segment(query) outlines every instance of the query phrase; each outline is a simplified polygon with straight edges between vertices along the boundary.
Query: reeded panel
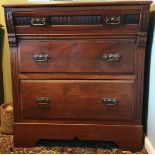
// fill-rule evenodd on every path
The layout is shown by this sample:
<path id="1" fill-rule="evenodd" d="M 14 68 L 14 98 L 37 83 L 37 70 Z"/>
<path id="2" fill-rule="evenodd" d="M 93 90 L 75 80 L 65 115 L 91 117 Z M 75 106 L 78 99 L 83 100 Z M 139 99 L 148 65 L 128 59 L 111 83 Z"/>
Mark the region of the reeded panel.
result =
<path id="1" fill-rule="evenodd" d="M 102 16 L 51 16 L 49 17 L 45 17 L 46 21 L 46 26 L 47 24 L 50 25 L 98 25 L 102 24 Z M 39 20 L 40 19 L 44 17 L 33 17 L 23 16 L 19 16 L 14 18 L 15 20 L 15 24 L 18 26 L 29 25 L 33 24 L 31 22 L 34 18 Z"/>
<path id="2" fill-rule="evenodd" d="M 20 26 L 25 25 L 30 25 L 30 17 L 26 16 L 19 16 L 14 18 L 15 24 L 16 25 Z"/>
<path id="3" fill-rule="evenodd" d="M 44 18 L 45 20 L 45 24 L 42 26 L 49 25 L 102 25 L 106 24 L 106 19 L 109 18 L 120 18 L 120 23 L 116 25 L 123 24 L 138 24 L 139 22 L 139 15 L 137 14 L 133 14 L 131 15 L 120 15 L 122 16 L 116 15 L 117 16 L 111 15 L 113 16 L 109 15 L 102 16 L 100 15 L 88 15 L 84 16 L 79 15 L 73 16 L 57 16 L 41 17 L 37 16 L 39 17 L 20 16 L 18 16 L 14 17 L 15 25 L 18 26 L 25 26 L 32 25 L 32 20 L 35 19 L 39 21 L 40 20 Z"/>
<path id="4" fill-rule="evenodd" d="M 51 16 L 50 19 L 50 25 L 97 25 L 102 24 L 102 16 Z"/>

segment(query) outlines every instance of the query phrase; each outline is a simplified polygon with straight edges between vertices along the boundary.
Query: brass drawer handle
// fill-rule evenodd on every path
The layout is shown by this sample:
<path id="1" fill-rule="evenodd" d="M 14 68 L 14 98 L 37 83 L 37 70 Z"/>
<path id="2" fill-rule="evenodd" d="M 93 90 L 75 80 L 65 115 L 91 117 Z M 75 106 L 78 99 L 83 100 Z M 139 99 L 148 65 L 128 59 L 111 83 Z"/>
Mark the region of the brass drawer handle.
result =
<path id="1" fill-rule="evenodd" d="M 40 17 L 35 17 L 31 18 L 31 22 L 30 20 L 32 26 L 45 26 L 46 24 L 46 18 L 42 17 L 44 18 Z"/>
<path id="2" fill-rule="evenodd" d="M 105 17 L 106 26 L 107 25 L 117 25 L 121 24 L 121 17 L 119 16 L 113 16 L 109 17 Z"/>
<path id="3" fill-rule="evenodd" d="M 44 108 L 48 108 L 51 102 L 51 100 L 47 97 L 39 97 L 35 99 L 35 101 L 38 105 L 39 107 Z"/>
<path id="4" fill-rule="evenodd" d="M 46 54 L 43 53 L 39 54 L 34 54 L 32 57 L 32 59 L 36 61 L 37 62 L 47 62 L 49 58 L 50 57 Z"/>
<path id="5" fill-rule="evenodd" d="M 110 62 L 115 62 L 120 60 L 121 56 L 118 54 L 103 54 L 102 57 L 105 61 Z"/>
<path id="6" fill-rule="evenodd" d="M 114 105 L 118 104 L 118 100 L 114 98 L 104 98 L 103 97 L 102 102 L 107 105 L 114 106 Z"/>

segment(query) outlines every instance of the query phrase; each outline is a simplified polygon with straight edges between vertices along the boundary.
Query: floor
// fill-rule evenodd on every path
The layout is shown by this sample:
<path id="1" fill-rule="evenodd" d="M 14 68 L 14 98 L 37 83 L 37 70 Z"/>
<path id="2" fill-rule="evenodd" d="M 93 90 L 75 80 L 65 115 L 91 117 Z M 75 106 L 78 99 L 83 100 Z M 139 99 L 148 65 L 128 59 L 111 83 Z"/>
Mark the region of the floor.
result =
<path id="1" fill-rule="evenodd" d="M 138 152 L 123 151 L 119 149 L 117 149 L 115 145 L 113 143 L 105 142 L 92 142 L 88 141 L 82 142 L 77 140 L 71 141 L 73 142 L 67 141 L 51 141 L 43 140 L 38 143 L 36 147 L 28 148 L 15 148 L 13 145 L 13 136 L 11 135 L 6 135 L 0 134 L 0 154 L 8 154 L 12 153 L 21 154 L 19 153 L 26 154 L 68 154 L 133 154 L 131 153 L 138 154 L 147 154 L 146 150 L 144 148 L 142 151 Z"/>

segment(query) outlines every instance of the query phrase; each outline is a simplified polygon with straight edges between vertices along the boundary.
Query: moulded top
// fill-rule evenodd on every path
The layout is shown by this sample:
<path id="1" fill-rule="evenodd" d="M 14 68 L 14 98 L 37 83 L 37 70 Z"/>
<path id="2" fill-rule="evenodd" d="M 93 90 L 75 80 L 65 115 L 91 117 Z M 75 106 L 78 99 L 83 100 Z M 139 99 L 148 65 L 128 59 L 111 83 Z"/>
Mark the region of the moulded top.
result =
<path id="1" fill-rule="evenodd" d="M 143 4 L 150 4 L 153 2 L 150 0 L 51 0 L 51 2 L 35 3 L 37 2 L 29 3 L 23 3 L 13 4 L 7 3 L 1 6 L 6 7 L 41 7 L 58 6 L 81 6 L 98 5 L 126 5 Z"/>

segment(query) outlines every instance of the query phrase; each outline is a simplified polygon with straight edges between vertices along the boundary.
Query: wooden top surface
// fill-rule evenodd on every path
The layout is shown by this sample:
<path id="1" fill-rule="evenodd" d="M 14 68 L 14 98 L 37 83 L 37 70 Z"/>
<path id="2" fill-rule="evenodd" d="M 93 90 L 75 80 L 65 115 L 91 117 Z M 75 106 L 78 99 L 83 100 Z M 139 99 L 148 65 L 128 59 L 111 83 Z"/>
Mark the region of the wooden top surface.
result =
<path id="1" fill-rule="evenodd" d="M 7 3 L 2 6 L 5 7 L 42 7 L 59 6 L 84 6 L 99 5 L 97 6 L 104 5 L 125 5 L 142 4 L 150 4 L 153 2 L 150 0 L 82 0 L 84 1 L 80 0 L 54 0 L 54 1 L 46 3 L 29 3 L 13 4 Z"/>

